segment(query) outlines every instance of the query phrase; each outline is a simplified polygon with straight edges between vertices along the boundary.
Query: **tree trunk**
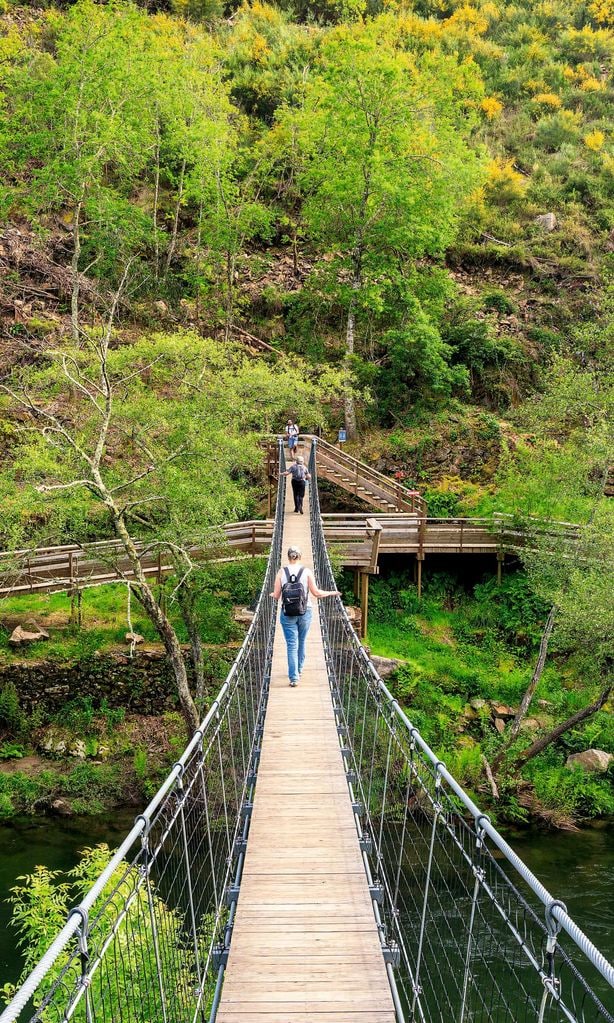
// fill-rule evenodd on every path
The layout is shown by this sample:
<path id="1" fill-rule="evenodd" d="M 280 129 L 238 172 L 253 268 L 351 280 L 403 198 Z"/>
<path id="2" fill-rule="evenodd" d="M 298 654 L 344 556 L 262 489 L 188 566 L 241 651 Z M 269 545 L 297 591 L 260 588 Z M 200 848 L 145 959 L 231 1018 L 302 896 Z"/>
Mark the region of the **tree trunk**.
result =
<path id="1" fill-rule="evenodd" d="M 154 238 L 155 254 L 155 280 L 159 280 L 160 262 L 160 258 L 158 228 L 159 187 L 160 185 L 160 126 L 158 116 L 156 116 L 156 135 L 155 158 L 154 196 L 153 219 Z"/>
<path id="2" fill-rule="evenodd" d="M 177 200 L 175 210 L 172 234 L 165 266 L 166 273 L 168 273 L 174 254 L 177 240 L 179 215 L 181 203 L 183 195 L 184 182 L 186 166 L 186 160 L 184 159 L 182 164 L 179 182 Z"/>
<path id="3" fill-rule="evenodd" d="M 612 686 L 610 683 L 602 692 L 595 702 L 577 712 L 544 736 L 537 740 L 516 759 L 513 767 L 518 768 L 540 753 L 567 731 L 588 718 L 601 709 L 607 700 L 612 690 Z"/>
<path id="4" fill-rule="evenodd" d="M 80 296 L 79 265 L 81 247 L 80 230 L 80 221 L 82 205 L 81 200 L 75 207 L 73 222 L 73 250 L 71 262 L 72 278 L 71 303 L 71 325 L 72 337 L 76 342 L 79 338 L 79 300 Z"/>
<path id="5" fill-rule="evenodd" d="M 493 769 L 498 769 L 506 751 L 518 736 L 522 722 L 526 715 L 542 675 L 547 655 L 549 643 L 553 629 L 558 608 L 554 604 L 550 610 L 541 638 L 538 659 L 532 677 L 521 701 L 520 705 L 512 723 L 505 743 L 493 762 Z"/>
<path id="6" fill-rule="evenodd" d="M 181 586 L 178 591 L 178 602 L 181 613 L 188 635 L 195 678 L 195 703 L 198 711 L 201 716 L 204 708 L 205 691 L 204 654 L 202 642 L 194 609 L 194 601 L 193 594 L 186 592 L 186 586 Z"/>
<path id="7" fill-rule="evenodd" d="M 344 368 L 346 377 L 345 384 L 346 388 L 344 396 L 345 426 L 349 440 L 355 439 L 357 434 L 354 398 L 351 392 L 351 362 L 355 346 L 355 317 L 356 295 L 362 285 L 361 264 L 361 258 L 359 254 L 355 260 L 354 272 L 352 282 L 352 293 L 348 312 L 346 328 L 346 356 L 344 362 Z"/>
<path id="8" fill-rule="evenodd" d="M 231 250 L 227 250 L 225 260 L 226 289 L 225 306 L 225 330 L 224 339 L 226 343 L 229 341 L 232 330 L 234 315 L 234 286 L 235 256 Z"/>
<path id="9" fill-rule="evenodd" d="M 173 626 L 156 599 L 143 571 L 139 556 L 125 523 L 110 495 L 105 498 L 105 503 L 111 513 L 116 532 L 130 561 L 138 587 L 140 601 L 162 640 L 174 674 L 181 709 L 190 737 L 199 726 L 199 715 L 190 691 L 185 663 L 182 650 Z"/>

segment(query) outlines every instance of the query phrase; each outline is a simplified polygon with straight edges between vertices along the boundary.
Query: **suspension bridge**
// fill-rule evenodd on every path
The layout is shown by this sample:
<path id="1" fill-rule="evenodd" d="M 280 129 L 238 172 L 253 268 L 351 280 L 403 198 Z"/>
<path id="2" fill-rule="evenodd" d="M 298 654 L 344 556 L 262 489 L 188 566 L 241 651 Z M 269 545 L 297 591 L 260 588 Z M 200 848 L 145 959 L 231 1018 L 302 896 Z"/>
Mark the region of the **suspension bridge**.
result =
<path id="1" fill-rule="evenodd" d="M 271 593 L 284 545 L 299 542 L 321 588 L 335 589 L 318 495 L 318 444 L 310 449 L 309 518 L 286 513 L 286 482 L 280 473 L 268 565 L 255 616 L 230 674 L 188 746 L 145 811 L 1 1015 L 0 1023 L 74 1020 L 85 1023 L 356 1023 L 614 1022 L 614 969 L 527 867 L 435 755 L 377 675 L 338 598 L 323 600 L 309 637 L 306 669 L 296 690 L 288 686 L 283 642 Z M 279 471 L 284 469 L 284 447 L 278 447 Z"/>

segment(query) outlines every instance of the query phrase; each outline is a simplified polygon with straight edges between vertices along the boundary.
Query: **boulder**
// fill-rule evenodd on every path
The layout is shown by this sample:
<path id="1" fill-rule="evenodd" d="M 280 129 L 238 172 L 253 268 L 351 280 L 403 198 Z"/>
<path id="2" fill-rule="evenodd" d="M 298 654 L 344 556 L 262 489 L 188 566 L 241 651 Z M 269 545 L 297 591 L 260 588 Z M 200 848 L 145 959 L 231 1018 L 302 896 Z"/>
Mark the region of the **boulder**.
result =
<path id="1" fill-rule="evenodd" d="M 80 759 L 86 759 L 86 743 L 81 739 L 73 739 L 67 746 L 67 751 L 68 755 Z"/>
<path id="2" fill-rule="evenodd" d="M 49 634 L 31 619 L 26 623 L 27 628 L 20 625 L 15 628 L 9 638 L 8 642 L 12 645 L 18 646 L 27 643 L 36 642 L 49 639 Z"/>
<path id="3" fill-rule="evenodd" d="M 359 632 L 362 620 L 362 613 L 360 607 L 350 606 L 344 606 L 350 622 L 354 627 Z"/>
<path id="4" fill-rule="evenodd" d="M 496 716 L 504 718 L 509 717 L 507 718 L 515 716 L 515 711 L 510 707 L 506 705 L 498 703 L 493 702 L 491 705 L 494 712 Z"/>
<path id="5" fill-rule="evenodd" d="M 550 212 L 545 214 L 537 216 L 534 223 L 545 231 L 549 233 L 555 229 L 557 225 L 556 215 Z"/>
<path id="6" fill-rule="evenodd" d="M 523 719 L 520 725 L 520 731 L 534 731 L 538 729 L 543 726 L 543 721 L 538 718 L 534 717 L 527 717 Z"/>
<path id="7" fill-rule="evenodd" d="M 501 734 L 505 731 L 505 721 L 501 718 L 497 717 L 494 722 L 496 730 Z"/>
<path id="8" fill-rule="evenodd" d="M 486 700 L 479 698 L 473 698 L 470 702 L 470 706 L 477 711 L 481 709 L 486 705 Z"/>
<path id="9" fill-rule="evenodd" d="M 403 662 L 397 659 L 381 657 L 376 655 L 371 655 L 370 659 L 376 670 L 382 679 L 385 679 L 391 675 Z"/>
<path id="10" fill-rule="evenodd" d="M 144 643 L 144 637 L 139 634 L 131 632 L 127 632 L 125 635 L 125 641 L 131 645 L 138 645 Z"/>
<path id="11" fill-rule="evenodd" d="M 567 759 L 566 766 L 572 769 L 581 768 L 587 771 L 597 773 L 602 773 L 608 770 L 610 764 L 614 759 L 613 755 L 602 750 L 596 749 L 590 749 L 585 751 L 570 755 Z"/>
<path id="12" fill-rule="evenodd" d="M 50 808 L 51 812 L 59 816 L 68 817 L 73 815 L 73 811 L 71 805 L 64 799 L 59 798 L 52 801 Z"/>
<path id="13" fill-rule="evenodd" d="M 52 756 L 62 756 L 66 754 L 67 744 L 65 738 L 57 734 L 52 726 L 47 732 L 40 741 L 39 746 L 42 751 Z"/>
<path id="14" fill-rule="evenodd" d="M 234 621 L 243 624 L 249 625 L 253 620 L 255 612 L 247 608 L 235 607 L 233 614 Z"/>

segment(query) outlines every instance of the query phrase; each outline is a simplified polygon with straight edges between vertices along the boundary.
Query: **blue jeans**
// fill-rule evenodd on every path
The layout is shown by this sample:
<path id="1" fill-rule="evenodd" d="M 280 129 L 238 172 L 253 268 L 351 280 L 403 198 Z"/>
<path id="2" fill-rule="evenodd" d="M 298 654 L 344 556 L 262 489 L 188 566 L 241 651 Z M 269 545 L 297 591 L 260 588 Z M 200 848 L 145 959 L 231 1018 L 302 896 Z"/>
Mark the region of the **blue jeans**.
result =
<path id="1" fill-rule="evenodd" d="M 280 620 L 287 647 L 289 681 L 298 681 L 299 675 L 303 668 L 305 657 L 305 648 L 307 635 L 312 621 L 313 611 L 312 607 L 308 607 L 303 615 L 288 617 L 282 612 L 280 616 Z"/>

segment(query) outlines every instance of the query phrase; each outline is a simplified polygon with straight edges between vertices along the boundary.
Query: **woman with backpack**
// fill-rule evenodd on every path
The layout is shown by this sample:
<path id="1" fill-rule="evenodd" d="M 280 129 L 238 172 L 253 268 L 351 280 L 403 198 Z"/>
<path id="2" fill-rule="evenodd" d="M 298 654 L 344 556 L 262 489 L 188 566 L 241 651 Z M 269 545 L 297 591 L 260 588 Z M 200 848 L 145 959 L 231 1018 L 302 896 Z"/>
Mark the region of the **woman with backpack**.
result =
<path id="1" fill-rule="evenodd" d="M 313 611 L 311 596 L 319 599 L 332 596 L 340 596 L 339 591 L 323 591 L 317 587 L 312 570 L 301 565 L 302 552 L 296 545 L 288 547 L 287 554 L 288 564 L 282 567 L 277 575 L 271 596 L 283 602 L 280 620 L 287 648 L 289 683 L 293 687 L 297 685 L 304 666 L 307 635 L 312 621 Z"/>
<path id="2" fill-rule="evenodd" d="M 304 458 L 301 456 L 297 456 L 293 465 L 287 470 L 281 474 L 285 476 L 290 475 L 292 478 L 291 482 L 294 499 L 294 512 L 303 514 L 303 501 L 305 493 L 306 480 L 311 478 L 304 464 Z"/>

